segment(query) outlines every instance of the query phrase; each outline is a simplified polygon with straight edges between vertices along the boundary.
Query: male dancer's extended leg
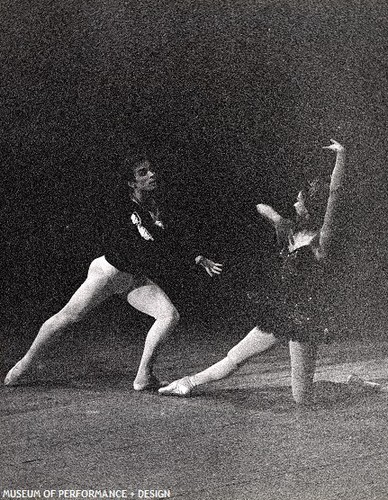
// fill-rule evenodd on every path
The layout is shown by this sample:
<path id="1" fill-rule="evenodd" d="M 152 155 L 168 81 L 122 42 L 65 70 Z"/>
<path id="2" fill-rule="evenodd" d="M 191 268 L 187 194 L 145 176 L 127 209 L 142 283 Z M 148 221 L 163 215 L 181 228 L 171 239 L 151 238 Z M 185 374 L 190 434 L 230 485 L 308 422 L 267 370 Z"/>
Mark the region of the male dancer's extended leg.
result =
<path id="1" fill-rule="evenodd" d="M 156 319 L 146 337 L 145 343 L 137 374 L 133 384 L 134 389 L 138 391 L 150 389 L 156 389 L 160 386 L 152 371 L 158 350 L 161 344 L 176 326 L 179 320 L 179 313 L 165 292 L 157 285 L 149 280 L 149 283 L 133 290 L 128 294 L 127 299 L 130 305 L 142 312 Z"/>
<path id="2" fill-rule="evenodd" d="M 4 384 L 10 386 L 17 385 L 22 382 L 28 382 L 29 371 L 34 367 L 45 348 L 71 325 L 80 320 L 91 310 L 112 294 L 111 285 L 107 276 L 104 272 L 100 264 L 100 259 L 97 259 L 90 264 L 87 278 L 74 294 L 64 308 L 44 322 L 30 348 L 23 358 L 9 371 L 5 379 Z M 33 379 L 33 373 L 29 374 Z"/>
<path id="3" fill-rule="evenodd" d="M 182 378 L 159 390 L 160 393 L 165 395 L 188 396 L 194 387 L 225 378 L 235 371 L 250 358 L 265 352 L 275 346 L 278 342 L 277 338 L 271 333 L 262 332 L 258 327 L 255 327 L 239 343 L 230 350 L 225 358 L 201 372 L 194 375 Z"/>

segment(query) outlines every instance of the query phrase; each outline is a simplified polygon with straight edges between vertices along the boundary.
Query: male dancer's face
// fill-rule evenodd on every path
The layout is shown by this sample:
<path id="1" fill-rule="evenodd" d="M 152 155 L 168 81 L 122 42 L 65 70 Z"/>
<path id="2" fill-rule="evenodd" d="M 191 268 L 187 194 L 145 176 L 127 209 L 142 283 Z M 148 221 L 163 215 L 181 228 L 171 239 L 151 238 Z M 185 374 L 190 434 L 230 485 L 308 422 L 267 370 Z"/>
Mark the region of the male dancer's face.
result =
<path id="1" fill-rule="evenodd" d="M 129 184 L 135 191 L 144 192 L 149 192 L 155 190 L 157 186 L 156 177 L 151 165 L 149 161 L 147 160 L 135 166 L 134 173 L 134 181 L 130 181 Z"/>

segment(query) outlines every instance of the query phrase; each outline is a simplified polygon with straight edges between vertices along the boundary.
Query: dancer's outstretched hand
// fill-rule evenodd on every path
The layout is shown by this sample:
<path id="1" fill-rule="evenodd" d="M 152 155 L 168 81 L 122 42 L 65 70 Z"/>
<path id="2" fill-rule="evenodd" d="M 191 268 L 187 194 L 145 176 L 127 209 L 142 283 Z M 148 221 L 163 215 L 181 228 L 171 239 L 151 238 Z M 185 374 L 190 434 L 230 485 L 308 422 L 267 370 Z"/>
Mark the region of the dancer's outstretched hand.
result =
<path id="1" fill-rule="evenodd" d="M 338 142 L 333 139 L 330 139 L 330 140 L 332 144 L 328 146 L 324 146 L 323 149 L 329 149 L 338 152 L 344 152 L 345 150 L 344 146 L 343 146 Z"/>
<path id="2" fill-rule="evenodd" d="M 205 257 L 201 257 L 198 262 L 198 264 L 202 266 L 211 277 L 221 274 L 222 270 L 222 264 L 213 262 L 212 260 L 208 259 Z"/>

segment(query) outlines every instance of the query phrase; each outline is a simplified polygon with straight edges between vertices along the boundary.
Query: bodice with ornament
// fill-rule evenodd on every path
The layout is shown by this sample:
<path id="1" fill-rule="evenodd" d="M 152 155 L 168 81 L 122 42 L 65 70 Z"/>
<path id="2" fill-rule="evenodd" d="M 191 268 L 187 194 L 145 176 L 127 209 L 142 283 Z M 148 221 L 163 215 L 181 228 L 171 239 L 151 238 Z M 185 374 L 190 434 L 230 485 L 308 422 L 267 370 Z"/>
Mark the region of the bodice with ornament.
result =
<path id="1" fill-rule="evenodd" d="M 163 218 L 159 210 L 155 204 L 147 205 L 139 203 L 132 199 L 129 199 L 114 210 L 110 217 L 110 225 L 107 229 L 104 244 L 105 257 L 108 262 L 121 271 L 128 272 L 132 274 L 142 274 L 156 280 L 172 271 L 195 264 L 195 257 L 199 254 L 197 250 L 184 244 L 179 236 L 179 231 Z"/>

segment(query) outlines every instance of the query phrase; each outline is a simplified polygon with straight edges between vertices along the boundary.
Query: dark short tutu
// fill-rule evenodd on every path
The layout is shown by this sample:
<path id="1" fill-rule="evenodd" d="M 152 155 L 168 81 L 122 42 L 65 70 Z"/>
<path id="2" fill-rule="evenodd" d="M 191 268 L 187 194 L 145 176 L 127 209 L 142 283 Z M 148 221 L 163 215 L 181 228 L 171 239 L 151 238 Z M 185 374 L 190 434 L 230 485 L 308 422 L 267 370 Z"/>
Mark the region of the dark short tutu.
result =
<path id="1" fill-rule="evenodd" d="M 257 325 L 262 329 L 272 333 L 277 337 L 286 341 L 291 340 L 303 342 L 313 342 L 317 343 L 328 342 L 333 336 L 333 317 L 331 304 L 332 296 L 330 289 L 331 280 L 328 275 L 328 270 L 314 258 L 310 248 L 305 246 L 283 256 L 281 265 L 264 286 L 264 291 L 248 294 L 249 298 L 255 303 Z"/>

